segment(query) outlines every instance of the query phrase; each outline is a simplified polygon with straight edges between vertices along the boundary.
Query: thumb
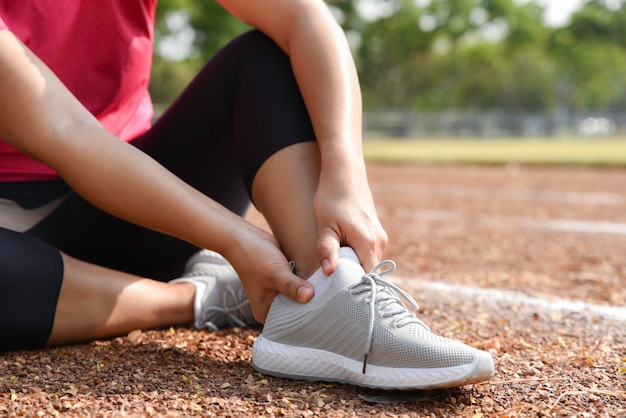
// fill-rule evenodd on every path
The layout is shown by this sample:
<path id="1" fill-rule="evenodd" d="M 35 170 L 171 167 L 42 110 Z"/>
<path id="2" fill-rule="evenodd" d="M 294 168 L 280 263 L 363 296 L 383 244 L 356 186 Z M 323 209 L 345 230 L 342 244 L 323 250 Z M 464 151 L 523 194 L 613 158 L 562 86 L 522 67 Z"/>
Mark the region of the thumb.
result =
<path id="1" fill-rule="evenodd" d="M 295 301 L 305 303 L 309 301 L 314 295 L 314 289 L 307 281 L 290 272 L 280 276 L 278 280 L 278 292 Z"/>
<path id="2" fill-rule="evenodd" d="M 317 247 L 317 253 L 320 264 L 325 275 L 331 275 L 335 269 L 339 259 L 340 238 L 332 229 L 325 229 L 324 231 L 320 232 Z"/>

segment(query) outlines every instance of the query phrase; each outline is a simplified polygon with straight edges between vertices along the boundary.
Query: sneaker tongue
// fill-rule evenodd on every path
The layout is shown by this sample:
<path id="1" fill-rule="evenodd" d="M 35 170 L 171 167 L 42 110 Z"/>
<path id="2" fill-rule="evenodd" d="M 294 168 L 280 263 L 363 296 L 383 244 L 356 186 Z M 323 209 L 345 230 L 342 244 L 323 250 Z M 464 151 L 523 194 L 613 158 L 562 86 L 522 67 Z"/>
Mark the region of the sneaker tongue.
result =
<path id="1" fill-rule="evenodd" d="M 358 257 L 353 249 L 349 247 L 341 247 L 339 253 L 340 259 L 348 259 L 359 264 L 360 264 Z"/>
<path id="2" fill-rule="evenodd" d="M 353 285 L 360 280 L 365 273 L 360 264 L 358 258 L 352 249 L 347 247 L 340 248 L 340 260 L 335 272 L 332 276 L 326 276 L 320 267 L 308 280 L 309 284 L 314 288 L 316 297 L 326 292 L 331 286 L 336 289 L 341 289 Z"/>
<path id="3" fill-rule="evenodd" d="M 331 281 L 328 276 L 325 275 L 320 267 L 312 276 L 307 279 L 308 283 L 313 287 L 315 295 L 321 295 L 327 290 L 331 283 Z"/>
<path id="4" fill-rule="evenodd" d="M 340 260 L 334 273 L 332 279 L 333 283 L 332 285 L 339 288 L 343 288 L 354 284 L 360 282 L 365 273 L 355 252 L 350 247 L 342 247 L 340 250 Z"/>

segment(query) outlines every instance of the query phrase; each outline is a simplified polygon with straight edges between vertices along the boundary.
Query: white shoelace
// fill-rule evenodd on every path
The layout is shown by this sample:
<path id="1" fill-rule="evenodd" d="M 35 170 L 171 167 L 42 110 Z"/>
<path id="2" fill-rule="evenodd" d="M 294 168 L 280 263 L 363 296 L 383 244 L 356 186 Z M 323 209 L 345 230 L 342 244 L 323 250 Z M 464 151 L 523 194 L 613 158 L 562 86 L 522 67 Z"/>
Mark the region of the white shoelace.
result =
<path id="1" fill-rule="evenodd" d="M 208 328 L 211 331 L 216 331 L 220 328 L 214 324 L 219 318 L 227 317 L 232 324 L 243 327 L 251 320 L 246 315 L 244 308 L 249 307 L 249 301 L 243 289 L 236 290 L 229 288 L 223 292 L 223 301 L 222 306 L 212 306 L 205 309 L 200 320 L 204 327 Z"/>
<path id="2" fill-rule="evenodd" d="M 393 318 L 393 324 L 397 329 L 411 323 L 417 323 L 429 329 L 423 322 L 416 317 L 414 313 L 408 310 L 404 305 L 398 296 L 399 293 L 412 307 L 418 311 L 419 307 L 415 300 L 407 293 L 392 283 L 380 277 L 395 272 L 396 268 L 396 264 L 390 260 L 384 260 L 377 265 L 367 274 L 361 277 L 361 281 L 352 287 L 350 292 L 353 296 L 366 292 L 370 292 L 369 297 L 364 300 L 369 303 L 370 310 L 368 332 L 365 344 L 364 356 L 362 374 L 366 373 L 367 362 L 372 348 L 374 327 L 376 312 L 376 308 L 378 308 L 383 318 Z M 382 269 L 386 267 L 390 267 L 385 270 Z"/>

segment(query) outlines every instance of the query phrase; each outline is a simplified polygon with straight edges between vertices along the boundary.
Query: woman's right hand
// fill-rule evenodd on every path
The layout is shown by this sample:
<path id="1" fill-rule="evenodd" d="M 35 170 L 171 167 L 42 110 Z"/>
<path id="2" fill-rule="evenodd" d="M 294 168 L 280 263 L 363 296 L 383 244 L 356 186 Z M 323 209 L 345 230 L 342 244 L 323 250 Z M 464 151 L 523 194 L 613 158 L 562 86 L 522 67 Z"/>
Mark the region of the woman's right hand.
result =
<path id="1" fill-rule="evenodd" d="M 241 239 L 222 250 L 222 255 L 227 258 L 237 272 L 248 297 L 254 317 L 259 323 L 264 323 L 271 304 L 278 294 L 282 294 L 295 301 L 306 303 L 313 297 L 314 291 L 307 281 L 293 274 L 288 261 L 280 249 L 278 242 L 272 235 L 249 223 Z"/>

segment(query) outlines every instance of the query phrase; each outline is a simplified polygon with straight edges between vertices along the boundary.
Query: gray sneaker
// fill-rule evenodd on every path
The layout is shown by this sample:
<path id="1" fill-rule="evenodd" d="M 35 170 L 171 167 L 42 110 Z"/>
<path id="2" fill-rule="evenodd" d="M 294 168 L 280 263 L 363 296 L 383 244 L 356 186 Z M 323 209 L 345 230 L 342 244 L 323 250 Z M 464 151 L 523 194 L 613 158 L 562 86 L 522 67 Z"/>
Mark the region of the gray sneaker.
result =
<path id="1" fill-rule="evenodd" d="M 403 304 L 398 295 L 406 298 L 416 310 L 418 306 L 411 297 L 381 276 L 396 271 L 393 261 L 384 261 L 366 275 L 352 249 L 342 247 L 340 261 L 328 287 L 321 295 L 316 295 L 308 304 L 299 304 L 279 294 L 272 304 L 262 333 L 253 345 L 252 364 L 259 372 L 278 377 L 319 381 L 332 381 L 379 389 L 427 389 L 451 387 L 481 382 L 490 379 L 494 374 L 494 364 L 491 355 L 456 341 L 436 335 Z"/>
<path id="2" fill-rule="evenodd" d="M 249 302 L 236 272 L 224 257 L 217 253 L 209 250 L 201 250 L 189 259 L 183 277 L 169 282 L 174 283 L 186 282 L 193 283 L 196 287 L 194 306 L 195 319 L 194 324 L 196 328 L 202 329 L 206 328 L 213 331 L 232 326 L 260 325 L 252 315 Z"/>

